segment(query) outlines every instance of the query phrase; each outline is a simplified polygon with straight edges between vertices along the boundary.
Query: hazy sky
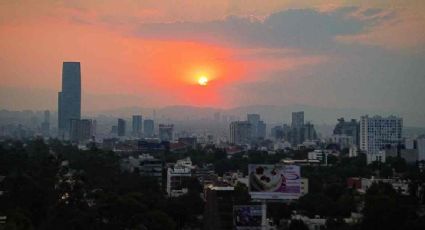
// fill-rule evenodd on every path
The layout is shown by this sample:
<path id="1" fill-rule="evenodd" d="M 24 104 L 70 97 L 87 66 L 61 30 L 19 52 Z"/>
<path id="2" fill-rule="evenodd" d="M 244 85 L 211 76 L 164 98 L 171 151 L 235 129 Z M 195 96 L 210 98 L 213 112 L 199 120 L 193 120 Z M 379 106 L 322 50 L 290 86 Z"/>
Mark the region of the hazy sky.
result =
<path id="1" fill-rule="evenodd" d="M 57 97 L 61 82 L 61 67 L 63 61 L 80 61 L 82 66 L 83 90 L 83 111 L 130 106 L 161 106 L 179 104 L 202 106 L 227 107 L 255 104 L 283 105 L 298 104 L 343 108 L 375 108 L 425 119 L 425 0 L 403 0 L 327 1 L 279 0 L 273 1 L 255 0 L 240 0 L 230 1 L 214 0 L 172 1 L 122 0 L 118 1 L 96 0 L 52 1 L 44 0 L 0 1 L 0 108 L 15 109 L 56 109 Z M 195 83 L 200 74 L 211 79 L 206 88 Z"/>

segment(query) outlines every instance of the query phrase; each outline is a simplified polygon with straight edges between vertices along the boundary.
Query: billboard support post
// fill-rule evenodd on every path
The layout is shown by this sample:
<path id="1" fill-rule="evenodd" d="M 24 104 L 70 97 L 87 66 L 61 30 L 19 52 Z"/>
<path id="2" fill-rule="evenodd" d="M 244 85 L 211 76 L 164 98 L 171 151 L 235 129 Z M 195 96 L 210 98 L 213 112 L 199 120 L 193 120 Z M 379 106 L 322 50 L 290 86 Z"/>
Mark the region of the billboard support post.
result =
<path id="1" fill-rule="evenodd" d="M 262 219 L 261 226 L 262 224 L 262 229 L 266 229 L 268 225 L 267 222 L 267 205 L 266 200 L 262 200 Z"/>

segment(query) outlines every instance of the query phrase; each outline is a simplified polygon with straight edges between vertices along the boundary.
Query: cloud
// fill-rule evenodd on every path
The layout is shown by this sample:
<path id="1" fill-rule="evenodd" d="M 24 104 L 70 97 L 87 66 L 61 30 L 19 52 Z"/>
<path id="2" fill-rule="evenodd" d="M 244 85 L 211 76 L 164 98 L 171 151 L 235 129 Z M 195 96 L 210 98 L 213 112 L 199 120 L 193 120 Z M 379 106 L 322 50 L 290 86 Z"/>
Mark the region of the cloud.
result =
<path id="1" fill-rule="evenodd" d="M 378 9 L 372 9 L 366 12 L 367 17 L 360 18 L 352 16 L 361 8 L 353 7 L 343 7 L 330 12 L 321 12 L 311 9 L 286 10 L 272 14 L 263 20 L 250 17 L 229 16 L 223 20 L 218 20 L 206 22 L 189 22 L 157 23 L 141 24 L 136 30 L 136 34 L 142 37 L 156 39 L 182 39 L 199 40 L 205 42 L 213 42 L 242 47 L 258 47 L 281 48 L 285 47 L 313 49 L 313 50 L 330 48 L 336 43 L 335 38 L 339 36 L 352 36 L 364 33 L 379 22 L 384 17 L 380 15 L 382 11 Z"/>

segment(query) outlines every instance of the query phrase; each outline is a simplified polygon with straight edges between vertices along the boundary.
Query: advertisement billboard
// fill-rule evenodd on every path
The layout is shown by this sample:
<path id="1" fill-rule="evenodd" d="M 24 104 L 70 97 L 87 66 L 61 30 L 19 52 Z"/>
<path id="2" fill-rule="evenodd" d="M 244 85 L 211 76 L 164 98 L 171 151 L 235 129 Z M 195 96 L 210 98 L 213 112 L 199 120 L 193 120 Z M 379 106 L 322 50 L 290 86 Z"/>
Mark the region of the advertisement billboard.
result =
<path id="1" fill-rule="evenodd" d="M 298 199 L 300 195 L 301 191 L 301 182 L 300 167 L 296 165 L 258 165 L 250 164 L 248 169 L 249 177 L 249 188 L 250 194 L 252 199 Z"/>
<path id="2" fill-rule="evenodd" d="M 262 213 L 262 209 L 261 205 L 237 205 L 239 206 L 234 206 L 234 224 L 236 229 L 239 230 L 260 230 L 261 228 Z"/>

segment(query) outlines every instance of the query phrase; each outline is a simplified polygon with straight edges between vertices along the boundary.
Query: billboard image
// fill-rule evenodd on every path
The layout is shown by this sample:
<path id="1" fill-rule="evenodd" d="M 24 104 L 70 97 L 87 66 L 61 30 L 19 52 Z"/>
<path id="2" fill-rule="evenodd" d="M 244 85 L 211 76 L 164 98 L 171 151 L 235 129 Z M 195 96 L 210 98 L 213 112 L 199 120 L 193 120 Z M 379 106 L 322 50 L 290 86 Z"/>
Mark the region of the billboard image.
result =
<path id="1" fill-rule="evenodd" d="M 262 212 L 262 208 L 261 205 L 237 205 L 239 206 L 234 206 L 234 224 L 237 230 L 248 230 L 261 229 Z"/>
<path id="2" fill-rule="evenodd" d="M 249 177 L 249 186 L 250 194 L 252 199 L 295 199 L 299 198 L 301 191 L 301 182 L 300 167 L 296 165 L 258 165 L 250 164 L 248 169 Z"/>

